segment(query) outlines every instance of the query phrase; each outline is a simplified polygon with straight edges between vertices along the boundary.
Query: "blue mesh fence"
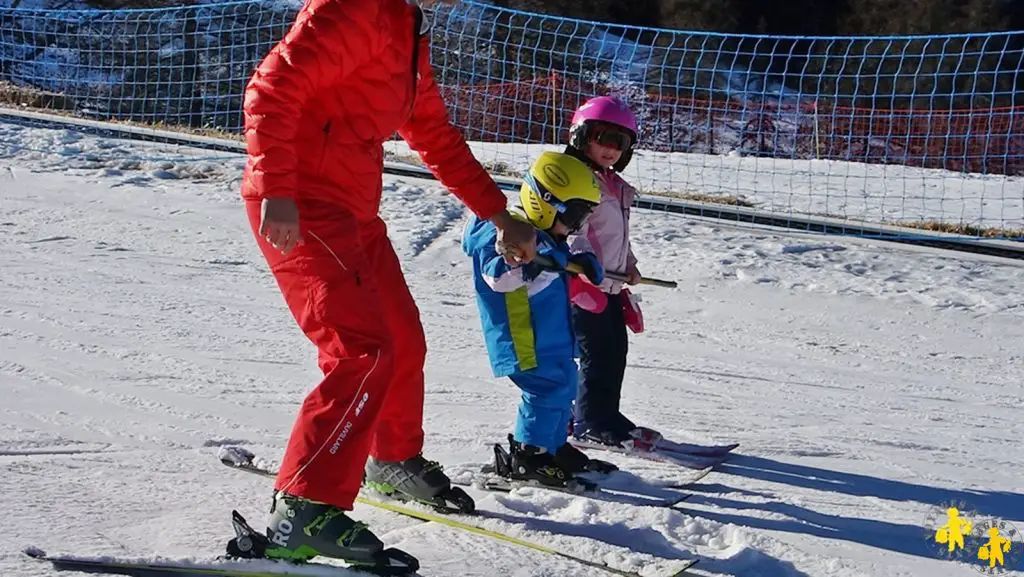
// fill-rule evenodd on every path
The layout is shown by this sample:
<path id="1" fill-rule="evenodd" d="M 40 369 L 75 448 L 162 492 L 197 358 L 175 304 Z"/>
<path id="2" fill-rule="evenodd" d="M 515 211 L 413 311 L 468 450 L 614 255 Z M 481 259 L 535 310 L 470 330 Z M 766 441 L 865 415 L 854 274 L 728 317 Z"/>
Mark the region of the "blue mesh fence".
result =
<path id="1" fill-rule="evenodd" d="M 540 149 L 562 146 L 573 109 L 587 97 L 611 92 L 626 97 L 641 120 L 641 151 L 624 175 L 645 192 L 750 206 L 781 215 L 826 215 L 854 221 L 961 227 L 970 233 L 1020 237 L 1024 215 L 1024 32 L 902 37 L 771 37 L 635 28 L 525 13 L 473 1 L 432 11 L 432 60 L 455 123 L 461 128 L 480 159 L 500 173 L 517 174 Z M 78 117 L 225 134 L 237 138 L 241 127 L 241 94 L 254 66 L 286 31 L 300 4 L 244 1 L 147 10 L 41 10 L 0 8 L 0 98 L 6 106 L 58 112 Z M 397 139 L 388 150 L 401 159 L 414 155 Z"/>

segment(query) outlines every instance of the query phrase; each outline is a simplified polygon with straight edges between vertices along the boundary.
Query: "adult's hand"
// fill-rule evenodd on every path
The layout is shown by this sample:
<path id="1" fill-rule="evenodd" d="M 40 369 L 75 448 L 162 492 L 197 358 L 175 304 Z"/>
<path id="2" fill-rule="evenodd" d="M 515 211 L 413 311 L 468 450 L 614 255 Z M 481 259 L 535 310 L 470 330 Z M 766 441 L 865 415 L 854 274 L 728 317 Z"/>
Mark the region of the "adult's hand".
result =
<path id="1" fill-rule="evenodd" d="M 512 265 L 530 263 L 536 255 L 536 231 L 531 224 L 514 218 L 505 209 L 491 219 L 497 230 L 496 251 L 502 255 L 507 264 Z"/>
<path id="2" fill-rule="evenodd" d="M 293 200 L 289 198 L 263 198 L 261 205 L 261 222 L 259 230 L 259 234 L 263 237 L 273 246 L 284 254 L 288 253 L 296 246 L 302 243 L 300 232 L 298 208 Z"/>

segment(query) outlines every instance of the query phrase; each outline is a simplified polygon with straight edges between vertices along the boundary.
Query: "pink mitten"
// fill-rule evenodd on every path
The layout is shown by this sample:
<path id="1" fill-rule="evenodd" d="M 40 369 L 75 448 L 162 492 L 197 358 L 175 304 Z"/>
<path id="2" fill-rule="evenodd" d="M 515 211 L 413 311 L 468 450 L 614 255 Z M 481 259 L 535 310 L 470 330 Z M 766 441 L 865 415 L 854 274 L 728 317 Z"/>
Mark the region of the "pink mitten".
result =
<path id="1" fill-rule="evenodd" d="M 588 283 L 575 275 L 570 278 L 569 285 L 569 292 L 571 302 L 582 309 L 595 314 L 603 312 L 607 305 L 608 300 L 606 294 L 602 292 L 600 288 Z"/>
<path id="2" fill-rule="evenodd" d="M 632 332 L 638 334 L 643 332 L 644 328 L 644 324 L 642 312 L 639 304 L 641 301 L 640 295 L 633 295 L 627 288 L 623 288 L 620 294 L 623 295 L 622 304 L 625 323 Z"/>

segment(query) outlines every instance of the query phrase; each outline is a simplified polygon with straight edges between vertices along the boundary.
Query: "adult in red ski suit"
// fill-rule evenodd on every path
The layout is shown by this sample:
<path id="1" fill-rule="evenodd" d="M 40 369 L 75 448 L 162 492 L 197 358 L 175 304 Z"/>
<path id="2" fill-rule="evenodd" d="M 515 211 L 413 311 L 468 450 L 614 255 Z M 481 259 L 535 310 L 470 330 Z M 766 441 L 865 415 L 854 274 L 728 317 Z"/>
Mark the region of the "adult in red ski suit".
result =
<path id="1" fill-rule="evenodd" d="M 426 343 L 418 312 L 378 211 L 382 192 L 383 143 L 397 130 L 441 182 L 479 217 L 493 220 L 503 231 L 506 260 L 528 262 L 535 253 L 533 229 L 508 215 L 505 196 L 473 155 L 457 129 L 452 125 L 432 72 L 428 39 L 423 30 L 424 13 L 407 0 L 308 0 L 285 38 L 271 50 L 255 71 L 245 90 L 244 112 L 248 159 L 241 191 L 254 234 L 292 314 L 305 334 L 318 347 L 323 380 L 305 399 L 298 413 L 275 486 L 280 491 L 350 510 L 359 489 L 368 453 L 382 461 L 402 461 L 421 453 Z"/>

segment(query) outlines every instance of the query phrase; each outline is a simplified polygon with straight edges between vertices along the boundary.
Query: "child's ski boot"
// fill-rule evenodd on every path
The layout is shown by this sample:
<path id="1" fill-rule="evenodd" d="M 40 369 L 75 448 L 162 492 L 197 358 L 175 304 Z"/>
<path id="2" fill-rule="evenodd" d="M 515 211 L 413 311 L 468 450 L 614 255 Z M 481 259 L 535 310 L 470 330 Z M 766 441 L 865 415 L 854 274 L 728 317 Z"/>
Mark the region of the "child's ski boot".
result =
<path id="1" fill-rule="evenodd" d="M 508 437 L 510 450 L 506 451 L 501 445 L 494 444 L 495 461 L 494 465 L 484 470 L 511 481 L 515 484 L 528 485 L 536 485 L 576 493 L 598 490 L 597 485 L 591 481 L 578 477 L 571 471 L 564 468 L 558 461 L 554 455 L 542 448 L 518 443 L 510 433 Z"/>
<path id="2" fill-rule="evenodd" d="M 573 427 L 573 439 L 589 444 L 608 446 L 635 452 L 650 452 L 656 450 L 658 444 L 663 438 L 660 432 L 646 427 L 638 426 L 620 413 L 618 413 L 613 425 L 607 428 L 594 427 L 582 428 L 577 424 Z"/>
<path id="3" fill-rule="evenodd" d="M 606 461 L 590 458 L 580 450 L 569 443 L 565 443 L 555 454 L 555 461 L 565 470 L 575 474 L 586 473 L 609 474 L 620 469 L 614 464 Z"/>
<path id="4" fill-rule="evenodd" d="M 656 449 L 658 444 L 663 438 L 661 433 L 653 429 L 647 427 L 639 426 L 619 412 L 613 417 L 613 428 L 619 432 L 623 437 L 620 443 L 626 448 L 638 451 L 651 451 Z"/>
<path id="5" fill-rule="evenodd" d="M 581 429 L 577 427 L 574 432 L 573 439 L 587 444 L 619 448 L 625 448 L 623 443 L 631 439 L 626 433 L 611 429 L 601 429 L 593 428 Z"/>
<path id="6" fill-rule="evenodd" d="M 646 427 L 638 426 L 631 429 L 626 433 L 627 438 L 622 441 L 622 445 L 634 451 L 653 451 L 658 448 L 658 444 L 663 438 L 662 434 L 655 430 Z"/>

